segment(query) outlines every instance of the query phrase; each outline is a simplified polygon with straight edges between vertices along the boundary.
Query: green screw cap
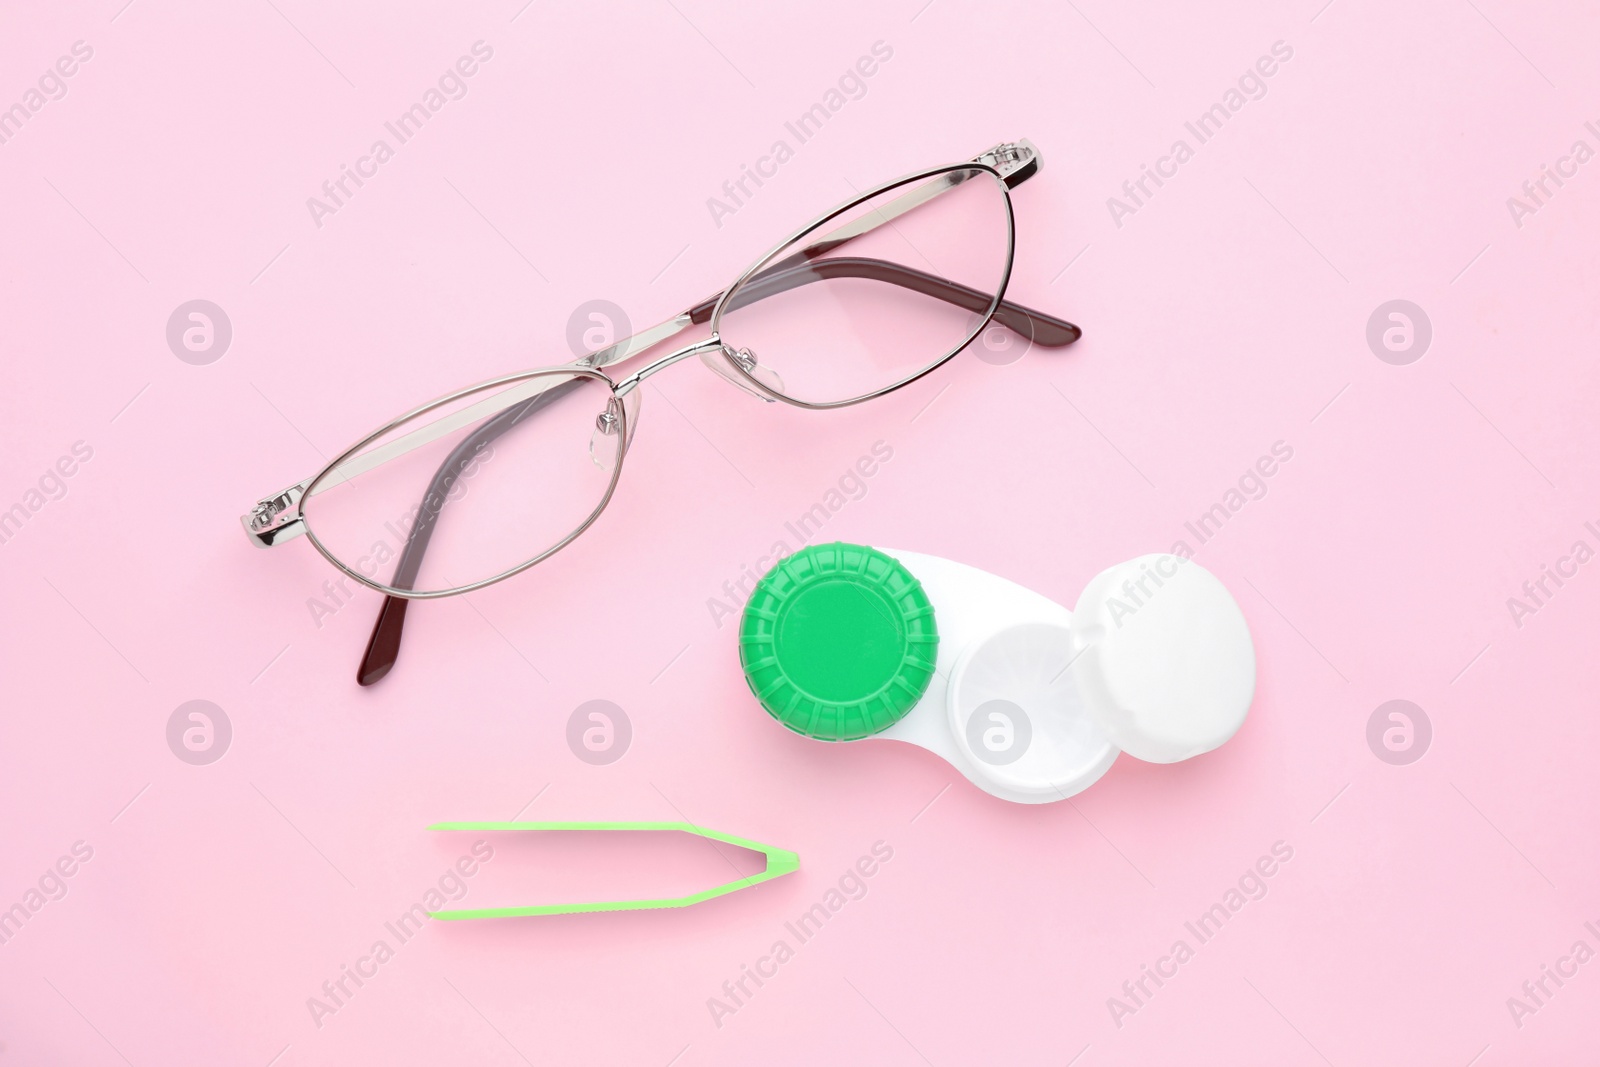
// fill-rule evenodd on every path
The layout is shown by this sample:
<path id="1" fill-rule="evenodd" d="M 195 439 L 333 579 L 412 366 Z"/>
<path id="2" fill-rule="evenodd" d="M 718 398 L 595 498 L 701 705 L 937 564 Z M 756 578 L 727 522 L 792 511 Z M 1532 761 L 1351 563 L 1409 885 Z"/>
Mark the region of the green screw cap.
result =
<path id="1" fill-rule="evenodd" d="M 933 674 L 939 639 L 933 609 L 919 582 L 895 559 L 870 547 L 837 542 L 808 547 L 782 560 L 758 584 L 745 607 L 740 626 L 740 656 L 746 679 L 757 700 L 776 720 L 797 733 L 824 740 L 853 740 L 881 732 L 903 717 L 925 693 Z"/>

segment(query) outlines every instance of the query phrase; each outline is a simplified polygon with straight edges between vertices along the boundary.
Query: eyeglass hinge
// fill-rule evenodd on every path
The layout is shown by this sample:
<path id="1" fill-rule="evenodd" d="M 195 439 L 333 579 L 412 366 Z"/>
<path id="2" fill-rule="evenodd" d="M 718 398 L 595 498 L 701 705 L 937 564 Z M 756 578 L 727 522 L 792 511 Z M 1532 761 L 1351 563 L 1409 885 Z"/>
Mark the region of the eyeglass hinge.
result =
<path id="1" fill-rule="evenodd" d="M 987 164 L 996 170 L 1009 188 L 1013 188 L 1037 173 L 1040 165 L 1040 155 L 1031 141 L 1024 139 L 1015 142 L 1001 143 L 975 158 L 975 162 Z"/>
<path id="2" fill-rule="evenodd" d="M 258 547 L 267 548 L 280 541 L 291 539 L 304 533 L 305 528 L 299 504 L 306 487 L 306 483 L 300 483 L 260 500 L 241 520 L 247 534 Z"/>

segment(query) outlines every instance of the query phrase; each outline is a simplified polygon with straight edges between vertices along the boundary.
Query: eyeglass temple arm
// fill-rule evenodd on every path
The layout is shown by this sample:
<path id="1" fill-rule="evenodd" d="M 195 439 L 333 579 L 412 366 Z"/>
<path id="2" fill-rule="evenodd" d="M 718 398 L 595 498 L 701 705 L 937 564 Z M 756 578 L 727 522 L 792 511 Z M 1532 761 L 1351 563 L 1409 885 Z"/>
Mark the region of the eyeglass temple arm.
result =
<path id="1" fill-rule="evenodd" d="M 452 451 L 433 475 L 399 555 L 390 585 L 402 589 L 412 589 L 439 517 L 456 482 L 486 446 L 519 424 L 530 415 L 577 388 L 585 379 L 574 378 L 519 402 L 483 422 Z M 358 684 L 371 686 L 389 673 L 398 658 L 408 599 L 391 595 L 385 597 L 357 673 Z"/>
<path id="2" fill-rule="evenodd" d="M 923 271 L 882 260 L 853 257 L 818 260 L 797 252 L 749 279 L 729 309 L 737 308 L 810 282 L 831 278 L 855 277 L 897 285 L 981 314 L 990 305 L 992 295 Z M 673 337 L 690 327 L 708 322 L 723 293 L 719 292 L 670 319 L 592 352 L 577 362 L 581 365 L 599 368 L 620 363 Z M 1041 345 L 1056 347 L 1072 343 L 1081 337 L 1081 330 L 1070 321 L 1003 299 L 996 308 L 994 320 Z"/>
<path id="3" fill-rule="evenodd" d="M 751 278 L 728 305 L 730 311 L 812 282 L 841 278 L 857 278 L 896 285 L 976 313 L 985 312 L 993 301 L 993 295 L 918 269 L 878 259 L 851 257 L 805 261 L 791 257 Z M 993 319 L 1042 346 L 1061 347 L 1079 339 L 1082 330 L 1068 321 L 1003 299 L 997 307 Z M 708 321 L 721 293 L 686 311 L 693 323 Z"/>

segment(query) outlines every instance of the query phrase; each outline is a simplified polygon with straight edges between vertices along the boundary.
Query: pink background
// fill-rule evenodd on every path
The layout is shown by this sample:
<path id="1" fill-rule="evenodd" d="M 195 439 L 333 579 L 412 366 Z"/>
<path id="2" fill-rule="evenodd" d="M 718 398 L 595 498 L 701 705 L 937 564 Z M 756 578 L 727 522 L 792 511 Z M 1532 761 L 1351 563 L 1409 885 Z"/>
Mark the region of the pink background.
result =
<path id="1" fill-rule="evenodd" d="M 300 0 L 12 5 L 0 18 L 0 107 L 15 103 L 80 39 L 94 55 L 0 150 L 3 385 L 0 509 L 19 502 L 78 440 L 94 454 L 0 549 L 5 735 L 0 767 L 0 907 L 10 907 L 80 840 L 94 853 L 0 950 L 0 1062 L 29 1064 L 668 1063 L 1569 1063 L 1595 1057 L 1600 962 L 1588 962 L 1519 1026 L 1506 1001 L 1600 925 L 1593 664 L 1600 564 L 1588 564 L 1518 626 L 1506 604 L 1600 520 L 1595 447 L 1599 162 L 1589 162 L 1519 227 L 1505 202 L 1600 124 L 1600 16 L 1580 2 L 1307 0 L 1290 4 L 827 3 L 778 15 L 768 5 L 656 0 L 619 10 L 545 0 L 333 10 Z M 352 680 L 378 598 L 365 592 L 318 625 L 307 605 L 333 573 L 304 540 L 264 554 L 245 542 L 235 516 L 393 413 L 460 384 L 568 358 L 568 319 L 589 300 L 612 300 L 643 327 L 714 291 L 790 228 L 863 187 L 1024 135 L 1043 151 L 1043 173 L 1019 189 L 1014 297 L 1082 324 L 1076 347 L 956 363 L 892 399 L 829 415 L 760 405 L 694 364 L 653 379 L 616 502 L 590 536 L 534 573 L 466 598 L 414 607 L 400 667 L 369 691 Z M 1294 455 L 1196 556 L 1236 592 L 1258 644 L 1260 683 L 1250 720 L 1225 749 L 1170 768 L 1123 760 L 1073 802 L 1026 808 L 987 797 L 929 753 L 884 742 L 830 748 L 786 734 L 756 708 L 708 605 L 880 440 L 894 453 L 823 536 L 945 554 L 1067 602 L 1104 565 L 1171 545 L 1278 440 Z M 799 874 L 687 911 L 429 926 L 318 1027 L 307 1004 L 472 844 L 422 829 L 438 819 L 510 819 L 686 819 L 800 852 Z M 503 840 L 469 884 L 468 904 L 531 903 L 599 884 L 720 881 L 728 866 L 698 842 Z M 479 39 L 494 50 L 467 87 L 319 229 L 305 205 Z M 705 204 L 881 40 L 894 54 L 760 192 L 718 227 Z M 1116 225 L 1106 204 L 1280 40 L 1294 55 L 1145 205 Z M 1294 851 L 1252 902 L 1119 1027 L 1107 1005 L 1280 840 Z M 879 840 L 894 851 L 866 887 L 719 1027 L 707 1005 Z M 566 746 L 568 715 L 594 698 L 623 707 L 635 734 L 623 759 L 591 767 Z M 1367 718 L 1388 699 L 1416 701 L 1434 727 L 1422 760 L 1392 767 L 1367 747 Z M 166 345 L 168 315 L 196 297 L 225 309 L 234 340 L 218 362 L 189 366 Z M 167 748 L 168 716 L 194 698 L 223 707 L 234 735 L 220 762 L 191 767 Z M 1382 363 L 1364 339 L 1373 309 L 1401 297 L 1426 310 L 1434 340 L 1417 363 Z"/>

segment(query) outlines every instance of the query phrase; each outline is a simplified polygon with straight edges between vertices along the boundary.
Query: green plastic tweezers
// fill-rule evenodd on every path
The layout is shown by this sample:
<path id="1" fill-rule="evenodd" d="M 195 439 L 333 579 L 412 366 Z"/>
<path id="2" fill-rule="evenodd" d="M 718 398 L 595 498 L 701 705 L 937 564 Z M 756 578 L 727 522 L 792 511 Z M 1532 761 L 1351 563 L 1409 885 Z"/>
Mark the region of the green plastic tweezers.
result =
<path id="1" fill-rule="evenodd" d="M 673 908 L 686 907 L 794 872 L 800 867 L 797 853 L 731 835 L 705 829 L 681 822 L 444 822 L 429 826 L 427 830 L 448 832 L 467 831 L 494 832 L 521 831 L 678 831 L 762 853 L 766 859 L 766 869 L 759 874 L 740 878 L 690 895 L 668 898 L 508 907 L 446 910 L 428 913 L 438 921 Z"/>

